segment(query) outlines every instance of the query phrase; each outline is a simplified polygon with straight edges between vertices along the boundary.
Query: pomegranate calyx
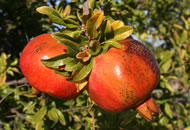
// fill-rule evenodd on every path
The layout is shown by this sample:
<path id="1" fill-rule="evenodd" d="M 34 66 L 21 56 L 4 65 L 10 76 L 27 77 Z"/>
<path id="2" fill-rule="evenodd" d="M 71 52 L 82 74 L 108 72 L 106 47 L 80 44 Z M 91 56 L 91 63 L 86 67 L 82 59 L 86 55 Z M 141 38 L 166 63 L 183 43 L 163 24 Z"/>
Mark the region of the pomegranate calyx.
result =
<path id="1" fill-rule="evenodd" d="M 161 110 L 152 97 L 150 97 L 150 98 L 136 108 L 136 109 L 142 117 L 148 121 L 151 121 L 153 118 L 152 114 L 155 113 L 155 114 L 159 114 L 161 111 Z"/>

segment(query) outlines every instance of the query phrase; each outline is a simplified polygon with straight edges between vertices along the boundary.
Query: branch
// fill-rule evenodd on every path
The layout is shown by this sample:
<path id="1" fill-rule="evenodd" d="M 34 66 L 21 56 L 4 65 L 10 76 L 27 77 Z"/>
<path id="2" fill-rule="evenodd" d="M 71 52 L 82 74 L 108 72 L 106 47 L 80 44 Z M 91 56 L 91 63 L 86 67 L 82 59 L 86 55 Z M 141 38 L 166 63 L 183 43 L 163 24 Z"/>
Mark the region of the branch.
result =
<path id="1" fill-rule="evenodd" d="M 63 112 L 70 112 L 74 110 L 78 111 L 85 110 L 89 109 L 91 107 L 89 106 L 83 106 L 79 107 L 76 107 L 68 109 L 63 110 Z"/>
<path id="2" fill-rule="evenodd" d="M 20 85 L 18 86 L 10 92 L 4 97 L 0 100 L 0 104 L 10 95 L 15 91 L 17 91 L 15 90 L 24 86 L 26 86 L 24 83 L 24 85 Z"/>
<path id="3" fill-rule="evenodd" d="M 6 83 L 9 85 L 15 85 L 20 84 L 27 83 L 27 82 L 26 78 L 21 78 L 23 79 L 9 81 Z"/>

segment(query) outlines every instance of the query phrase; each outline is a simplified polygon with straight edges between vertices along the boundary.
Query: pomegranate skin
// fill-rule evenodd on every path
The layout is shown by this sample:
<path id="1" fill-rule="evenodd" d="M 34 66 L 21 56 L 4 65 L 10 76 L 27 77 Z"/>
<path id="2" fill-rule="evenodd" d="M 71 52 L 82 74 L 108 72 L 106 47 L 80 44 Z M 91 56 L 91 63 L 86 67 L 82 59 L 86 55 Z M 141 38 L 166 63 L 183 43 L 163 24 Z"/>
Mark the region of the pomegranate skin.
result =
<path id="1" fill-rule="evenodd" d="M 89 77 L 89 84 L 87 89 L 90 97 L 94 100 L 96 104 L 105 110 L 113 112 L 120 112 L 132 108 L 136 108 L 147 100 L 151 98 L 151 93 L 154 88 L 157 84 L 160 78 L 160 70 L 156 61 L 154 57 L 148 49 L 144 45 L 137 41 L 132 39 L 124 40 L 120 42 L 122 45 L 122 49 L 110 48 L 109 51 L 104 54 L 95 57 L 92 71 Z"/>
<path id="2" fill-rule="evenodd" d="M 33 39 L 26 45 L 21 54 L 20 59 L 20 67 L 23 74 L 24 75 L 31 86 L 41 91 L 49 94 L 56 97 L 60 98 L 69 99 L 74 98 L 77 94 L 78 96 L 76 85 L 72 82 L 66 81 L 64 76 L 55 73 L 54 70 L 49 68 L 45 66 L 41 63 L 41 59 L 47 59 L 55 56 L 60 54 L 64 54 L 65 52 L 66 47 L 62 44 L 58 44 L 56 40 L 51 37 L 50 34 L 46 33 L 48 34 L 43 34 L 38 36 Z"/>

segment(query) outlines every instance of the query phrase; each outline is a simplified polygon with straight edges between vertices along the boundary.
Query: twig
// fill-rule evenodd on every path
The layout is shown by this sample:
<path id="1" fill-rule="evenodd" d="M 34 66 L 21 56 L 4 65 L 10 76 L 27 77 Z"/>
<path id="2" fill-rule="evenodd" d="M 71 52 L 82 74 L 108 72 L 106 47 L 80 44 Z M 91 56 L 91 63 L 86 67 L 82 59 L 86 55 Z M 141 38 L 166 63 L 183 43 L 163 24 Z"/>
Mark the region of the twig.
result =
<path id="1" fill-rule="evenodd" d="M 17 115 L 10 115 L 5 117 L 8 118 L 9 118 L 18 116 L 21 120 L 25 120 L 25 117 L 26 115 L 18 112 L 16 109 L 17 108 L 12 108 L 10 109 L 11 113 L 15 113 Z"/>
<path id="2" fill-rule="evenodd" d="M 26 78 L 21 78 L 23 79 L 9 81 L 6 83 L 9 85 L 13 85 L 20 84 L 27 83 L 27 82 Z"/>
<path id="3" fill-rule="evenodd" d="M 94 114 L 94 108 L 92 108 L 91 112 L 92 110 L 92 120 L 93 130 L 95 130 L 95 121 L 94 117 L 95 119 Z"/>
<path id="4" fill-rule="evenodd" d="M 85 110 L 89 109 L 91 107 L 89 106 L 80 106 L 82 107 L 77 107 L 63 110 L 63 112 L 70 112 L 74 110 L 78 111 Z"/>
<path id="5" fill-rule="evenodd" d="M 17 91 L 15 90 L 24 86 L 26 86 L 26 84 L 22 84 L 24 85 L 20 85 L 18 86 L 10 92 L 4 97 L 0 100 L 0 104 L 10 95 L 15 91 Z"/>

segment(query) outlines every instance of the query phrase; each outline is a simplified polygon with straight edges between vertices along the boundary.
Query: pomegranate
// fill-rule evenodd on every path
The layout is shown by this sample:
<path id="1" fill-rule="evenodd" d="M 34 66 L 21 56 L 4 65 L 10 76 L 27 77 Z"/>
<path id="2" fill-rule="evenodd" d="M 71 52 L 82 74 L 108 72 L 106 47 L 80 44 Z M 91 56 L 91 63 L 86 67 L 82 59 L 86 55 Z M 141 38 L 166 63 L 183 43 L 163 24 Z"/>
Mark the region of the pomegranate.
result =
<path id="1" fill-rule="evenodd" d="M 25 76 L 31 86 L 41 91 L 49 94 L 56 97 L 61 98 L 69 99 L 74 97 L 78 94 L 77 89 L 75 85 L 75 83 L 65 80 L 66 77 L 58 74 L 54 72 L 54 70 L 47 67 L 42 64 L 41 59 L 47 59 L 56 56 L 60 54 L 64 54 L 65 52 L 63 51 L 67 48 L 62 44 L 58 44 L 56 40 L 51 37 L 50 34 L 43 34 L 36 37 L 29 42 L 25 47 L 21 54 L 20 59 L 20 67 L 24 76 Z"/>
<path id="2" fill-rule="evenodd" d="M 94 100 L 96 104 L 105 110 L 113 112 L 120 112 L 131 108 L 135 108 L 144 118 L 148 120 L 152 120 L 152 113 L 159 113 L 160 109 L 151 97 L 151 93 L 157 84 L 160 78 L 160 71 L 157 63 L 155 59 L 151 53 L 144 45 L 139 42 L 135 40 L 130 39 L 121 41 L 122 49 L 111 48 L 104 54 L 98 55 L 100 56 L 95 57 L 94 61 L 93 68 L 89 77 L 88 93 L 92 100 Z"/>

